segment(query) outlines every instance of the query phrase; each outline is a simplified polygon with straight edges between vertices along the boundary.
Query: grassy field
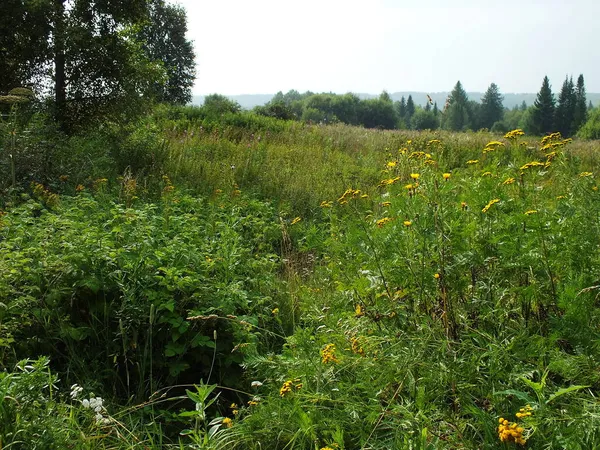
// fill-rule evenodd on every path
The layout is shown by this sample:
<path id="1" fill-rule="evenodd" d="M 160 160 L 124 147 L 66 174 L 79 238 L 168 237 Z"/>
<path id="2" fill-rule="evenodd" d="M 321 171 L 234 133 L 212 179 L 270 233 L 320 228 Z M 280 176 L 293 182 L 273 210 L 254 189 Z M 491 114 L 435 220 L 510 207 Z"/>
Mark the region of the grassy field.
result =
<path id="1" fill-rule="evenodd" d="M 129 128 L 104 127 L 85 136 L 51 138 L 36 122 L 20 127 L 3 122 L 4 147 L 12 156 L 1 155 L 0 163 L 16 175 L 3 183 L 0 223 L 0 397 L 0 449 L 146 449 L 150 448 L 245 449 L 492 449 L 501 448 L 588 449 L 600 447 L 600 309 L 600 201 L 597 182 L 600 142 L 565 140 L 557 134 L 543 138 L 512 134 L 378 131 L 346 126 L 311 126 L 241 113 L 210 120 L 194 115 L 194 110 L 162 111 Z"/>

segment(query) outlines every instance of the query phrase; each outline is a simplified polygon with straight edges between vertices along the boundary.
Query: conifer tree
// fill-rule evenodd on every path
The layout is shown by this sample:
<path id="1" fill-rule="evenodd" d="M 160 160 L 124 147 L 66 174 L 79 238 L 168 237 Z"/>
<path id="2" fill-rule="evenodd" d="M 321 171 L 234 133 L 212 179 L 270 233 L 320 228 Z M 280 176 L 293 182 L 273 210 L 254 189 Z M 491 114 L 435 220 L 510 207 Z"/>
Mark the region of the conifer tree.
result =
<path id="1" fill-rule="evenodd" d="M 403 120 L 406 115 L 406 101 L 404 96 L 402 96 L 400 101 L 397 105 L 397 110 L 399 118 Z"/>
<path id="2" fill-rule="evenodd" d="M 585 86 L 584 82 L 584 78 L 582 74 L 580 74 L 577 81 L 577 85 L 575 90 L 576 100 L 575 110 L 574 114 L 573 133 L 576 133 L 579 129 L 587 120 L 587 102 Z"/>
<path id="3" fill-rule="evenodd" d="M 411 95 L 409 95 L 406 105 L 406 120 L 407 124 L 410 124 L 410 121 L 415 112 L 415 105 Z"/>
<path id="4" fill-rule="evenodd" d="M 501 121 L 504 113 L 503 101 L 503 97 L 500 93 L 498 87 L 495 83 L 492 83 L 482 98 L 481 107 L 481 126 L 485 128 L 491 129 L 494 123 Z"/>
<path id="5" fill-rule="evenodd" d="M 435 102 L 433 108 L 433 113 L 435 117 L 437 117 L 439 113 L 439 109 L 437 105 L 437 102 Z"/>
<path id="6" fill-rule="evenodd" d="M 547 76 L 545 76 L 540 90 L 534 103 L 534 107 L 532 113 L 532 124 L 533 132 L 541 134 L 544 134 L 553 132 L 554 122 L 555 99 Z"/>
<path id="7" fill-rule="evenodd" d="M 458 81 L 450 95 L 449 100 L 449 105 L 445 112 L 444 123 L 444 128 L 454 131 L 460 131 L 466 129 L 470 126 L 470 115 L 468 105 L 468 97 L 460 81 Z"/>
<path id="8" fill-rule="evenodd" d="M 575 117 L 576 101 L 576 94 L 574 84 L 572 78 L 567 77 L 563 83 L 555 110 L 554 130 L 559 132 L 564 136 L 570 136 L 573 131 L 573 126 Z"/>

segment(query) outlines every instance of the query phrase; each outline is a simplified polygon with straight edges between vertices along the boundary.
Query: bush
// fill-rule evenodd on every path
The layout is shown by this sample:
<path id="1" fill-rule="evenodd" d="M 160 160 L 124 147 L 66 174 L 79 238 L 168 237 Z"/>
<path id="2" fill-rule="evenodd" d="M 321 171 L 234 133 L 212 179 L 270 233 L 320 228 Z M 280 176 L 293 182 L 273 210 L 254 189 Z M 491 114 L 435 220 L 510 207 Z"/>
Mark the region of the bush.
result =
<path id="1" fill-rule="evenodd" d="M 578 137 L 585 139 L 591 140 L 600 139 L 600 108 L 595 108 L 590 114 L 588 121 L 582 126 L 577 134 Z"/>

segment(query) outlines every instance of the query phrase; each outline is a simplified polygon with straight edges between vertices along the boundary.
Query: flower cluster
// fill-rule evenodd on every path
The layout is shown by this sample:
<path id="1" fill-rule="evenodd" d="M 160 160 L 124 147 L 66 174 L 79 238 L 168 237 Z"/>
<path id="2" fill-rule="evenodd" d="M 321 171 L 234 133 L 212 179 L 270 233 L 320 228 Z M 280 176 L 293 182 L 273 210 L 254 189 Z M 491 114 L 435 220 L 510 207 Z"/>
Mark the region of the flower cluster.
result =
<path id="1" fill-rule="evenodd" d="M 40 183 L 32 183 L 31 187 L 35 196 L 46 205 L 49 207 L 55 207 L 59 202 L 59 198 L 58 194 L 53 193 L 47 189 Z"/>
<path id="2" fill-rule="evenodd" d="M 512 442 L 523 445 L 527 442 L 523 437 L 524 428 L 519 427 L 517 423 L 508 421 L 508 420 L 501 417 L 499 420 L 498 432 L 499 438 L 502 442 Z"/>
<path id="3" fill-rule="evenodd" d="M 377 220 L 376 223 L 377 227 L 382 228 L 387 224 L 393 221 L 393 219 L 388 217 L 384 217 L 384 218 Z"/>
<path id="4" fill-rule="evenodd" d="M 360 343 L 359 339 L 355 337 L 351 337 L 350 339 L 351 347 L 351 351 L 356 354 L 361 356 L 365 356 L 365 352 L 363 348 Z"/>
<path id="5" fill-rule="evenodd" d="M 321 208 L 331 208 L 333 204 L 333 202 L 331 201 L 325 201 L 325 200 L 321 202 L 320 205 Z"/>
<path id="6" fill-rule="evenodd" d="M 110 423 L 110 419 L 104 416 L 105 409 L 103 405 L 103 399 L 99 397 L 95 397 L 92 395 L 89 400 L 84 398 L 81 402 L 82 406 L 86 409 L 90 409 L 96 413 L 95 416 L 96 423 L 100 425 L 105 425 Z"/>
<path id="7" fill-rule="evenodd" d="M 393 184 L 400 180 L 400 177 L 394 177 L 396 178 L 392 178 L 386 179 L 381 181 L 378 186 L 381 187 L 388 186 Z"/>
<path id="8" fill-rule="evenodd" d="M 289 394 L 293 392 L 294 389 L 299 390 L 303 387 L 303 384 L 299 382 L 300 378 L 295 380 L 289 380 L 285 381 L 280 389 L 280 395 L 281 397 L 285 397 Z"/>
<path id="9" fill-rule="evenodd" d="M 321 350 L 321 354 L 322 362 L 323 364 L 334 363 L 339 363 L 339 359 L 336 357 L 335 353 L 336 349 L 335 344 L 327 344 L 324 349 Z"/>
<path id="10" fill-rule="evenodd" d="M 484 154 L 489 152 L 494 151 L 498 148 L 505 145 L 504 143 L 497 141 L 490 141 L 486 146 L 483 151 Z"/>
<path id="11" fill-rule="evenodd" d="M 527 163 L 519 168 L 521 169 L 519 170 L 526 170 L 533 167 L 547 167 L 549 163 L 549 162 L 544 163 L 542 162 L 537 161 L 534 161 Z"/>
<path id="12" fill-rule="evenodd" d="M 516 413 L 516 417 L 520 419 L 527 417 L 529 417 L 532 415 L 533 409 L 530 405 L 526 405 L 525 407 L 521 408 L 520 409 L 518 413 Z"/>
<path id="13" fill-rule="evenodd" d="M 347 204 L 349 200 L 357 198 L 362 197 L 364 198 L 364 195 L 361 196 L 361 191 L 357 189 L 348 188 L 344 193 L 343 193 L 341 197 L 336 200 L 342 205 Z"/>
<path id="14" fill-rule="evenodd" d="M 516 139 L 516 138 L 524 135 L 525 134 L 522 129 L 515 129 L 505 134 L 504 138 L 509 139 Z"/>
<path id="15" fill-rule="evenodd" d="M 490 200 L 482 210 L 483 213 L 487 213 L 491 206 L 501 201 L 497 198 L 494 199 Z"/>
<path id="16" fill-rule="evenodd" d="M 508 178 L 501 184 L 505 185 L 509 185 L 514 183 L 515 181 L 515 179 L 511 177 Z"/>

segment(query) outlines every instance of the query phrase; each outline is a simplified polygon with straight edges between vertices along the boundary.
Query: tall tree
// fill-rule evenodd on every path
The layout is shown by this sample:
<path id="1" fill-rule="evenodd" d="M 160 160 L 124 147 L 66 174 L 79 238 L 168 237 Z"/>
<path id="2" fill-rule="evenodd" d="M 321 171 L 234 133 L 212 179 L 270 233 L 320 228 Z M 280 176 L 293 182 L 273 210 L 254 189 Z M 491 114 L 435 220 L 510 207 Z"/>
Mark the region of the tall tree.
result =
<path id="1" fill-rule="evenodd" d="M 544 134 L 553 132 L 554 122 L 555 99 L 547 76 L 545 76 L 540 90 L 535 101 L 531 119 L 532 121 L 531 125 L 535 133 Z"/>
<path id="2" fill-rule="evenodd" d="M 83 124 L 99 116 L 123 117 L 136 111 L 158 92 L 157 85 L 166 83 L 173 76 L 173 84 L 189 85 L 189 71 L 183 70 L 184 77 L 173 67 L 189 59 L 189 46 L 181 45 L 184 16 L 183 10 L 163 8 L 164 14 L 155 20 L 152 29 L 161 32 L 169 58 L 159 51 L 157 45 L 143 45 L 139 31 L 153 21 L 149 4 L 159 5 L 163 0 L 131 0 L 126 2 L 111 0 L 1 0 L 0 5 L 0 50 L 6 58 L 1 58 L 0 70 L 7 66 L 19 69 L 10 71 L 17 80 L 0 81 L 0 87 L 16 84 L 34 84 L 38 89 L 52 92 L 56 119 L 65 129 L 76 123 Z M 7 47 L 5 43 L 10 43 L 5 24 L 15 18 L 22 24 L 22 32 L 15 35 L 15 46 Z M 163 96 L 181 102 L 186 94 L 174 95 L 173 90 L 167 87 Z M 180 59 L 176 52 L 183 52 L 185 56 Z M 2 12 L 9 12 L 8 20 Z"/>
<path id="3" fill-rule="evenodd" d="M 410 127 L 411 120 L 415 112 L 415 105 L 413 100 L 412 95 L 409 95 L 406 105 L 406 114 L 405 119 L 407 124 Z"/>
<path id="4" fill-rule="evenodd" d="M 185 9 L 177 5 L 168 4 L 163 0 L 149 0 L 149 17 L 139 35 L 146 53 L 151 60 L 162 62 L 167 78 L 165 83 L 155 83 L 154 88 L 156 97 L 160 101 L 177 104 L 185 104 L 190 102 L 192 97 L 191 91 L 195 78 L 195 56 L 192 42 L 186 39 L 187 21 Z"/>
<path id="5" fill-rule="evenodd" d="M 481 116 L 480 119 L 482 128 L 486 128 L 491 129 L 495 122 L 501 121 L 504 113 L 503 100 L 503 96 L 500 94 L 498 86 L 493 82 L 488 88 L 482 99 L 480 111 Z"/>
<path id="6" fill-rule="evenodd" d="M 400 101 L 397 105 L 397 109 L 398 115 L 400 119 L 404 119 L 406 115 L 406 101 L 404 96 L 402 96 Z"/>
<path id="7" fill-rule="evenodd" d="M 437 102 L 435 102 L 433 108 L 433 113 L 435 117 L 437 117 L 439 113 L 439 109 L 437 105 Z"/>
<path id="8" fill-rule="evenodd" d="M 576 103 L 576 94 L 574 84 L 572 78 L 567 77 L 563 83 L 555 110 L 555 117 L 554 126 L 555 130 L 560 132 L 564 136 L 570 136 L 573 131 L 573 126 L 575 117 Z"/>
<path id="9" fill-rule="evenodd" d="M 460 81 L 458 81 L 451 93 L 447 102 L 447 107 L 445 112 L 443 125 L 446 129 L 454 131 L 461 131 L 467 129 L 470 125 L 470 117 L 468 101 L 468 97 Z"/>
<path id="10" fill-rule="evenodd" d="M 0 0 L 0 94 L 5 93 L 14 88 L 29 85 L 39 93 L 43 88 L 41 82 L 44 72 L 48 69 L 47 62 L 50 51 L 50 47 L 48 38 L 51 31 L 51 22 L 52 4 L 48 1 L 24 0 Z"/>
<path id="11" fill-rule="evenodd" d="M 575 134 L 587 120 L 588 112 L 587 103 L 586 92 L 583 74 L 580 74 L 578 78 L 576 87 L 575 92 L 576 98 L 576 102 L 574 116 L 573 131 Z"/>

